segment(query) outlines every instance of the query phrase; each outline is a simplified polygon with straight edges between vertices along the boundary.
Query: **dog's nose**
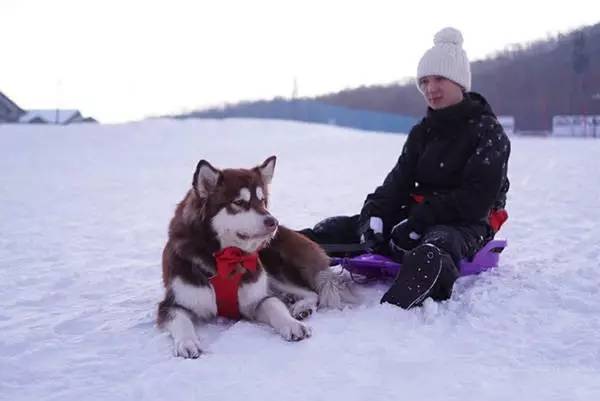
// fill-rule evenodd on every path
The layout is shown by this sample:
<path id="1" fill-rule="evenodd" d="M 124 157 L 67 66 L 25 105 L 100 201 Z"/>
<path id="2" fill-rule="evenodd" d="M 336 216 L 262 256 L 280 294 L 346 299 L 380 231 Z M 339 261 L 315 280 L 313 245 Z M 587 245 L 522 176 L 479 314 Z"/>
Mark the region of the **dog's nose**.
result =
<path id="1" fill-rule="evenodd" d="M 273 228 L 277 227 L 278 223 L 277 219 L 271 216 L 269 216 L 264 219 L 264 225 L 268 228 Z"/>

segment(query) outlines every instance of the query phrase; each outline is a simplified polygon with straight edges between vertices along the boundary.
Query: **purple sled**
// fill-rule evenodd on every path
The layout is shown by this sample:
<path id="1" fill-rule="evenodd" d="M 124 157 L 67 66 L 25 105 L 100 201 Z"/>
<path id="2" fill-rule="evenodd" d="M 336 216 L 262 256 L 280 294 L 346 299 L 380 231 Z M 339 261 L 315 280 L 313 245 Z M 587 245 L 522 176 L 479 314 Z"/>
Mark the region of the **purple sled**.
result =
<path id="1" fill-rule="evenodd" d="M 402 266 L 400 263 L 395 262 L 389 258 L 381 255 L 367 253 L 355 257 L 331 258 L 331 265 L 340 265 L 352 274 L 357 274 L 363 276 L 367 279 L 377 279 L 394 278 Z M 498 266 L 499 256 L 507 245 L 507 241 L 503 239 L 494 239 L 490 241 L 471 258 L 461 260 L 459 267 L 461 276 L 474 275 Z"/>

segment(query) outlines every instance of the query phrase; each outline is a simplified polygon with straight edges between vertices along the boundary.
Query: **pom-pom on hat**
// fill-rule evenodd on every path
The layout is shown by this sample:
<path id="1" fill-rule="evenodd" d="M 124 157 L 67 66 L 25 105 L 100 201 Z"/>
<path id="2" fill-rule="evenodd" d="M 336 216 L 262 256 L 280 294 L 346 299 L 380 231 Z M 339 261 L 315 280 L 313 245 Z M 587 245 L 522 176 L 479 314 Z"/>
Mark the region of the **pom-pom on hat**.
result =
<path id="1" fill-rule="evenodd" d="M 460 31 L 451 27 L 447 27 L 436 33 L 434 37 L 434 46 L 425 52 L 418 65 L 417 72 L 417 85 L 420 90 L 419 82 L 422 77 L 434 75 L 441 76 L 451 80 L 463 87 L 468 92 L 471 87 L 471 74 L 469 61 L 465 51 L 462 49 L 463 39 Z"/>

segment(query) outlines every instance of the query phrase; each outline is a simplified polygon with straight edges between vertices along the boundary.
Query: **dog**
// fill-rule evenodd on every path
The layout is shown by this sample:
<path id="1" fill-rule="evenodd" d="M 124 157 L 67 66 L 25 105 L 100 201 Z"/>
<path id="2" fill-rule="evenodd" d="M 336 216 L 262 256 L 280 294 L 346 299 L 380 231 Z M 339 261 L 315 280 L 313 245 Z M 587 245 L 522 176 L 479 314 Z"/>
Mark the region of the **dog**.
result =
<path id="1" fill-rule="evenodd" d="M 311 337 L 311 328 L 302 321 L 318 308 L 341 308 L 343 304 L 356 302 L 356 298 L 348 284 L 329 268 L 329 258 L 318 245 L 302 235 L 281 225 L 268 211 L 268 186 L 272 179 L 277 157 L 271 156 L 260 165 L 251 169 L 217 169 L 204 159 L 199 162 L 193 176 L 192 187 L 177 207 L 169 226 L 169 233 L 162 257 L 162 274 L 166 297 L 158 306 L 157 322 L 159 327 L 169 332 L 173 339 L 175 355 L 186 358 L 197 358 L 203 352 L 195 330 L 198 323 L 212 319 L 219 315 L 236 318 L 242 318 L 268 324 L 287 341 L 298 341 Z"/>

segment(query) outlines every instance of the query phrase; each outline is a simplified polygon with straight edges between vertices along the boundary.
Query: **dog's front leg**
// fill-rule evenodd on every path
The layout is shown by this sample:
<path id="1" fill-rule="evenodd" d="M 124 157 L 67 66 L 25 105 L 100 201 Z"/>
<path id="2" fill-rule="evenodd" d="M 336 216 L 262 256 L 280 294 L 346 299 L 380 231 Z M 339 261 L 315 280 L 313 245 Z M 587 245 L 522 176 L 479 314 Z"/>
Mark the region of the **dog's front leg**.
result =
<path id="1" fill-rule="evenodd" d="M 170 307 L 165 313 L 159 325 L 168 331 L 172 337 L 174 342 L 174 352 L 175 356 L 187 358 L 198 358 L 202 352 L 199 340 L 196 334 L 194 324 L 187 311 L 176 307 Z"/>
<path id="2" fill-rule="evenodd" d="M 172 282 L 165 296 L 165 299 L 159 304 L 158 311 L 158 323 L 159 327 L 169 332 L 173 338 L 175 355 L 186 358 L 197 358 L 202 353 L 199 340 L 196 333 L 195 322 L 199 319 L 205 319 L 210 318 L 216 314 L 217 309 L 212 288 L 208 287 L 195 286 L 187 284 L 177 277 Z"/>
<path id="3" fill-rule="evenodd" d="M 310 327 L 293 318 L 285 304 L 279 299 L 273 296 L 268 296 L 266 274 L 262 273 L 258 280 L 253 283 L 249 283 L 241 286 L 238 292 L 238 298 L 240 306 L 240 312 L 247 318 L 271 325 L 283 338 L 289 341 L 298 341 L 311 336 L 311 331 Z"/>

